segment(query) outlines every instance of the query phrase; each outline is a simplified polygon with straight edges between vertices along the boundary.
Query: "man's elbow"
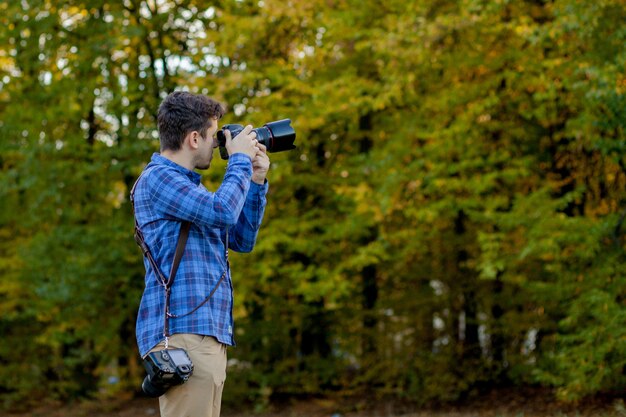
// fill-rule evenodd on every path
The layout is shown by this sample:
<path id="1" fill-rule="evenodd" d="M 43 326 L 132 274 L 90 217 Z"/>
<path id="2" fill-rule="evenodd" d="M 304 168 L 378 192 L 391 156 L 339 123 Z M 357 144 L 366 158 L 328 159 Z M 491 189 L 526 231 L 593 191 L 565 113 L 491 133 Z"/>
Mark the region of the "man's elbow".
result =
<path id="1" fill-rule="evenodd" d="M 219 213 L 216 219 L 216 226 L 221 228 L 226 227 L 230 228 L 235 226 L 238 221 L 238 215 L 232 210 L 222 209 L 220 206 L 220 210 L 215 210 L 216 213 Z"/>
<path id="2" fill-rule="evenodd" d="M 239 248 L 239 252 L 244 253 L 251 253 L 254 248 L 254 243 L 248 245 L 244 245 Z"/>
<path id="3" fill-rule="evenodd" d="M 223 221 L 224 219 L 225 226 L 230 227 L 228 228 L 235 227 L 238 221 L 238 217 L 233 214 L 235 213 L 230 212 L 225 215 Z"/>
<path id="4" fill-rule="evenodd" d="M 255 240 L 245 240 L 243 241 L 235 241 L 233 246 L 232 249 L 240 253 L 251 253 L 255 246 Z"/>

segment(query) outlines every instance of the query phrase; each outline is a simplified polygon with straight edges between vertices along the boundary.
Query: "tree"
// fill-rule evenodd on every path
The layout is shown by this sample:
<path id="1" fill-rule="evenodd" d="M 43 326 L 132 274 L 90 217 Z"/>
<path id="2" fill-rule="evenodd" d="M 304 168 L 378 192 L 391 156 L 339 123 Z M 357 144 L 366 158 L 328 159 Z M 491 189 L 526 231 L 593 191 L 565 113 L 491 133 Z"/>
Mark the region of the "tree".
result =
<path id="1" fill-rule="evenodd" d="M 574 400 L 601 392 L 620 392 L 624 386 L 624 217 L 626 170 L 624 131 L 624 5 L 615 0 L 583 4 L 573 0 L 505 2 L 399 1 L 226 1 L 210 6 L 201 1 L 127 0 L 120 2 L 27 0 L 0 4 L 0 202 L 0 328 L 7 343 L 0 355 L 9 366 L 0 369 L 0 388 L 5 406 L 35 394 L 62 397 L 93 395 L 99 390 L 137 391 L 142 374 L 134 341 L 134 319 L 142 288 L 143 272 L 139 251 L 134 247 L 128 191 L 157 144 L 155 114 L 161 99 L 176 88 L 211 95 L 229 106 L 224 122 L 262 123 L 289 117 L 298 134 L 296 151 L 272 155 L 269 203 L 255 252 L 233 257 L 237 346 L 227 396 L 265 402 L 273 395 L 308 394 L 331 391 L 401 396 L 418 402 L 457 399 L 501 384 L 554 386 L 561 399 Z M 225 163 L 217 161 L 203 179 L 209 190 L 218 187 Z M 17 348 L 24 360 L 8 361 Z"/>

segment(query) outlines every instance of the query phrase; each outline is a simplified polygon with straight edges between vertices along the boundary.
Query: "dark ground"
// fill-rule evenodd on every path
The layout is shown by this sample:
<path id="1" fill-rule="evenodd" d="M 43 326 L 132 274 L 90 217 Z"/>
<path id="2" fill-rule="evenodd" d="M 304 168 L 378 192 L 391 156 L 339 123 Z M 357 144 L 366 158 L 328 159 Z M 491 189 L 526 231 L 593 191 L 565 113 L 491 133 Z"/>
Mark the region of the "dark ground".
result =
<path id="1" fill-rule="evenodd" d="M 563 404 L 555 401 L 551 393 L 540 390 L 499 390 L 460 404 L 422 408 L 400 403 L 396 401 L 371 402 L 366 399 L 355 400 L 322 398 L 301 399 L 270 406 L 264 411 L 254 411 L 253 405 L 249 409 L 235 410 L 223 405 L 222 417 L 242 417 L 246 416 L 271 417 L 476 417 L 626 417 L 626 407 L 624 398 L 598 398 L 581 402 L 577 404 Z M 158 400 L 143 398 L 125 400 L 111 400 L 60 406 L 51 404 L 27 413 L 13 413 L 3 415 L 9 417 L 159 417 Z"/>

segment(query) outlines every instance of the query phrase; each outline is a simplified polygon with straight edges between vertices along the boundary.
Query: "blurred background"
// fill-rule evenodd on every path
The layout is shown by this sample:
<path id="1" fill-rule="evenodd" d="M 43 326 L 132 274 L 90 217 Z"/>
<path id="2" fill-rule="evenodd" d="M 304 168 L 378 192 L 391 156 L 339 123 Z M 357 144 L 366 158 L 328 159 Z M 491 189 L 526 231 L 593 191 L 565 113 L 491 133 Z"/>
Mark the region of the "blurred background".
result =
<path id="1" fill-rule="evenodd" d="M 228 105 L 223 122 L 255 125 L 290 117 L 298 135 L 295 151 L 271 154 L 269 205 L 254 253 L 232 255 L 237 348 L 231 349 L 225 402 L 263 406 L 277 399 L 333 394 L 429 404 L 463 400 L 495 388 L 545 387 L 557 401 L 580 402 L 599 396 L 620 397 L 626 386 L 626 4 L 621 0 L 213 0 L 6 0 L 0 6 L 0 408 L 28 407 L 34 401 L 138 395 L 143 374 L 134 337 L 135 318 L 145 279 L 141 254 L 134 241 L 129 189 L 158 145 L 155 117 L 160 101 L 174 89 L 206 94 Z M 202 180 L 213 191 L 219 186 L 226 166 L 217 156 Z"/>

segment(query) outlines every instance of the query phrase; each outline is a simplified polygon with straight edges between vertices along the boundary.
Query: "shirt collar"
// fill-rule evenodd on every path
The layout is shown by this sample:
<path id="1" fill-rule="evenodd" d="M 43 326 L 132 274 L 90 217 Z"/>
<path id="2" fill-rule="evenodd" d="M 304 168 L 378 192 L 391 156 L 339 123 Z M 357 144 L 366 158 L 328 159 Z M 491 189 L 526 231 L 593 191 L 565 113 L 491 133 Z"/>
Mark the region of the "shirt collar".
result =
<path id="1" fill-rule="evenodd" d="M 190 170 L 186 168 L 155 152 L 152 156 L 151 163 L 157 165 L 165 165 L 174 169 L 189 178 L 193 182 L 197 185 L 200 185 L 201 175 L 198 173 Z"/>

